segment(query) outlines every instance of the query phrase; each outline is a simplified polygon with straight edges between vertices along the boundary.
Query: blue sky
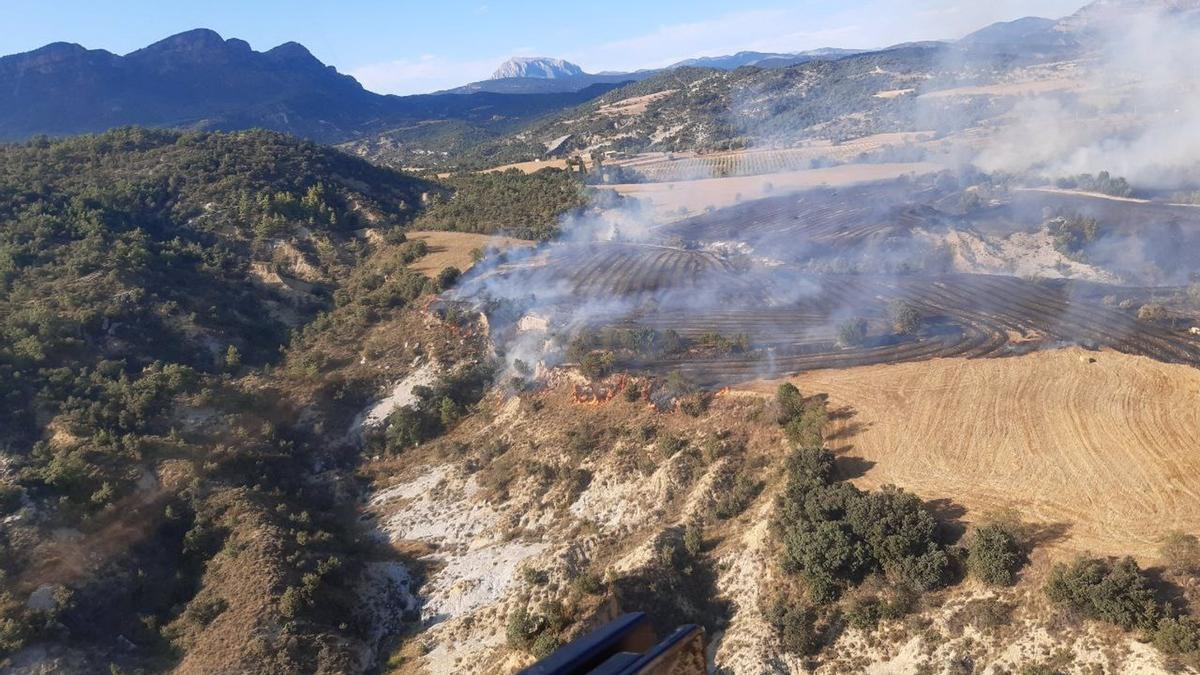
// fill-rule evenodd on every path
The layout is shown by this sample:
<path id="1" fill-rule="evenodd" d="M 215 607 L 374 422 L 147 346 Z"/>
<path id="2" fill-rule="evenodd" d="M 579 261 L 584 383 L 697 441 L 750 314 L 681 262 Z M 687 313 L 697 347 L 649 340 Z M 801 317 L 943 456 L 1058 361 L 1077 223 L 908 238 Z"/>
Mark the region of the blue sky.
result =
<path id="1" fill-rule="evenodd" d="M 419 93 L 486 78 L 500 62 L 512 55 L 541 55 L 567 58 L 590 72 L 656 67 L 689 57 L 730 53 L 741 50 L 796 51 L 820 47 L 878 47 L 905 41 L 957 37 L 989 23 L 1032 15 L 1056 17 L 1071 13 L 1086 0 L 816 0 L 719 2 L 712 0 L 654 0 L 593 2 L 469 0 L 414 1 L 346 0 L 337 3 L 273 0 L 111 0 L 0 0 L 0 54 L 26 51 L 54 41 L 67 41 L 124 54 L 168 35 L 196 27 L 210 27 L 226 37 L 242 37 L 260 51 L 290 40 L 305 44 L 319 59 L 359 78 L 370 89 L 386 93 Z"/>

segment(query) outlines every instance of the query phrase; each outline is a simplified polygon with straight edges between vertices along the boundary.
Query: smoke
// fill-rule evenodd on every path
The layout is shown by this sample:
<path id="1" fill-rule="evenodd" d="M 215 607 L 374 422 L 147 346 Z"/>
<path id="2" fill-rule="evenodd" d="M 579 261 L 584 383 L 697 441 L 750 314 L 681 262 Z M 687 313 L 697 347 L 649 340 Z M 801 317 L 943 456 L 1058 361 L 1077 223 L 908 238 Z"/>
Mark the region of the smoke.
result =
<path id="1" fill-rule="evenodd" d="M 1041 210 L 1055 203 L 1104 221 L 1105 231 L 1082 251 L 1095 269 L 1147 284 L 1182 283 L 1194 267 L 1180 256 L 1192 247 L 1169 209 L 1072 196 L 1017 193 L 959 162 L 970 152 L 978 169 L 1052 177 L 1108 171 L 1141 187 L 1176 188 L 1195 182 L 1200 146 L 1200 99 L 1189 59 L 1198 27 L 1162 10 L 1131 10 L 1127 3 L 1106 3 L 1061 24 L 1065 43 L 1077 41 L 1086 47 L 1084 57 L 1066 65 L 1037 55 L 1001 59 L 948 47 L 930 77 L 961 85 L 1003 83 L 1031 76 L 1063 84 L 980 103 L 986 97 L 910 102 L 910 122 L 922 123 L 922 109 L 959 133 L 942 156 L 952 158 L 959 173 L 834 189 L 822 188 L 752 200 L 717 212 L 664 223 L 661 211 L 633 199 L 606 199 L 562 219 L 560 236 L 532 251 L 492 257 L 472 269 L 448 298 L 484 311 L 509 375 L 528 376 L 530 366 L 552 367 L 568 360 L 568 343 L 580 331 L 613 327 L 681 330 L 686 336 L 747 333 L 753 354 L 724 360 L 695 355 L 646 363 L 647 369 L 678 368 L 709 384 L 729 377 L 766 377 L 823 364 L 840 366 L 943 355 L 1005 353 L 1014 334 L 1043 334 L 1049 345 L 1061 340 L 1116 345 L 1141 329 L 1128 316 L 1095 304 L 1108 291 L 1082 285 L 1052 286 L 1033 280 L 953 274 L 965 255 L 993 256 L 1003 264 L 1016 257 L 1050 276 L 1062 276 L 1064 256 L 1051 249 Z M 771 91 L 733 90 L 725 124 L 762 147 L 789 147 L 812 130 L 810 111 L 770 113 Z M 914 303 L 927 320 L 919 336 L 894 334 L 888 311 L 896 301 Z M 871 339 L 851 350 L 835 344 L 845 324 L 867 320 Z M 891 75 L 877 67 L 864 69 L 850 86 L 869 92 L 890 87 Z M 1044 250 L 1004 248 L 1015 233 L 1043 236 Z M 881 124 L 894 124 L 905 112 L 903 97 L 882 110 Z M 978 252 L 952 248 L 970 237 L 981 243 Z M 681 180 L 672 197 L 704 188 Z M 1166 227 L 1143 233 L 1141 223 L 1159 218 Z M 849 115 L 856 130 L 873 123 L 869 117 Z M 755 172 L 732 161 L 722 170 Z M 734 361 L 730 371 L 706 371 Z"/>
<path id="2" fill-rule="evenodd" d="M 1074 96 L 1041 96 L 1020 102 L 1011 112 L 1008 124 L 977 157 L 977 165 L 986 170 L 1015 172 L 1038 171 L 1049 176 L 1105 172 L 1123 176 L 1143 188 L 1173 189 L 1197 184 L 1200 172 L 1200 73 L 1195 66 L 1195 51 L 1200 42 L 1200 25 L 1194 12 L 1175 12 L 1164 4 L 1138 3 L 1101 3 L 1066 24 L 1090 52 L 1079 72 L 1069 75 L 1078 82 Z"/>

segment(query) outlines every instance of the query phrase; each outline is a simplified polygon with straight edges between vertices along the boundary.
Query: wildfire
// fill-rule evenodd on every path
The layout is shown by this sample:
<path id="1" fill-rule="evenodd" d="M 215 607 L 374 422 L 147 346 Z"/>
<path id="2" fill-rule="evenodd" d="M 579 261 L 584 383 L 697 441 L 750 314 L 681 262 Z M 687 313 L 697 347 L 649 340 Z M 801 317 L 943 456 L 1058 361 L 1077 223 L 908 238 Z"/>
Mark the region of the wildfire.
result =
<path id="1" fill-rule="evenodd" d="M 606 404 L 615 398 L 619 393 L 625 389 L 628 383 L 628 377 L 622 374 L 613 385 L 609 386 L 598 384 L 581 385 L 576 383 L 573 388 L 573 403 L 580 405 L 587 405 L 598 406 Z"/>

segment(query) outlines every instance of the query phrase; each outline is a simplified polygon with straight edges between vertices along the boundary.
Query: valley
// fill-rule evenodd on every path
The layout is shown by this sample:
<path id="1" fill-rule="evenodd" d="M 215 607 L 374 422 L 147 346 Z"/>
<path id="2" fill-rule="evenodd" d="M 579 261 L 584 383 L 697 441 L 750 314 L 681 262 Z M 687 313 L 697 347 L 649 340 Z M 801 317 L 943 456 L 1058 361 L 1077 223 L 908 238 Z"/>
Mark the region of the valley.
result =
<path id="1" fill-rule="evenodd" d="M 695 625 L 706 647 L 679 675 L 797 673 L 1007 674 L 1194 673 L 1200 668 L 1200 151 L 1194 47 L 1200 43 L 1200 5 L 1194 0 L 1098 0 L 1058 18 L 1009 16 L 1013 10 L 946 4 L 944 15 L 875 7 L 887 25 L 854 41 L 878 48 L 820 48 L 795 29 L 830 19 L 815 8 L 713 16 L 622 42 L 609 22 L 580 20 L 595 37 L 553 31 L 580 7 L 457 10 L 439 48 L 419 54 L 441 11 L 360 6 L 341 17 L 297 5 L 295 15 L 323 28 L 319 54 L 357 54 L 344 75 L 295 41 L 262 51 L 202 27 L 121 54 L 62 41 L 0 58 L 0 673 L 520 673 L 622 615 L 641 611 L 658 638 Z M 377 92 L 357 80 L 444 82 L 415 95 Z M 367 44 L 367 17 L 388 14 L 389 44 Z M 757 49 L 707 53 L 718 32 Z M 512 57 L 497 68 L 486 51 L 500 32 Z M 654 24 L 652 8 L 627 6 L 612 16 Z M 662 47 L 697 34 L 706 46 Z M 966 29 L 976 13 L 1005 20 Z M 559 58 L 534 55 L 569 38 Z M 769 27 L 778 41 L 749 39 Z"/>

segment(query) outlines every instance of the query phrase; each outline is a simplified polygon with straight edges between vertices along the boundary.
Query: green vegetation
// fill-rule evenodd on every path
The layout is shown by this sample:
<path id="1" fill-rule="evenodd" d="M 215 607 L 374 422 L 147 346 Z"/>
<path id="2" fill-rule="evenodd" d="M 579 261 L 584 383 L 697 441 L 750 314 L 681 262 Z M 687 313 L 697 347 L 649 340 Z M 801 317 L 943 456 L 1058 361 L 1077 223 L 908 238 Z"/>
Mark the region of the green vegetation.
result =
<path id="1" fill-rule="evenodd" d="M 920 331 L 923 316 L 918 309 L 909 303 L 900 300 L 892 302 L 889 306 L 889 314 L 893 329 L 897 335 L 914 335 Z"/>
<path id="2" fill-rule="evenodd" d="M 1194 665 L 1200 663 L 1200 620 L 1188 615 L 1180 615 L 1176 607 L 1160 598 L 1152 580 L 1132 558 L 1110 559 L 1080 557 L 1070 565 L 1058 564 L 1045 590 L 1052 601 L 1091 619 L 1108 622 L 1128 631 L 1135 630 L 1145 634 L 1163 654 L 1182 658 Z"/>
<path id="3" fill-rule="evenodd" d="M 198 643 L 217 617 L 236 616 L 244 635 L 267 633 L 265 670 L 344 669 L 363 627 L 354 620 L 351 587 L 374 549 L 360 535 L 348 494 L 317 470 L 346 461 L 317 420 L 305 420 L 293 391 L 339 401 L 328 409 L 336 426 L 342 410 L 362 406 L 370 389 L 361 382 L 335 381 L 326 395 L 315 376 L 337 365 L 323 348 L 331 336 L 356 337 L 372 322 L 390 319 L 430 288 L 425 278 L 402 267 L 420 254 L 396 229 L 410 220 L 428 184 L 321 147 L 268 132 L 208 134 L 122 129 L 100 135 L 0 147 L 0 440 L 8 465 L 0 486 L 0 510 L 17 514 L 0 537 L 0 654 L 40 639 L 109 650 L 120 635 L 132 645 L 113 658 L 131 669 L 162 670 Z M 385 262 L 376 264 L 355 231 L 366 226 L 385 230 Z M 58 589 L 50 612 L 30 611 L 24 599 L 47 582 Z M 223 590 L 233 568 L 259 595 Z M 45 548 L 55 531 L 78 531 L 78 540 Z M 328 639 L 348 646 L 317 653 Z"/>
<path id="4" fill-rule="evenodd" d="M 844 348 L 859 347 L 865 344 L 868 334 L 868 324 L 866 320 L 862 318 L 853 318 L 842 322 L 837 326 L 836 335 L 836 341 L 839 346 Z"/>
<path id="5" fill-rule="evenodd" d="M 1053 237 L 1055 249 L 1070 258 L 1081 259 L 1088 246 L 1096 241 L 1100 235 L 1098 225 L 1095 219 L 1072 212 L 1057 210 L 1048 212 L 1044 221 L 1044 225 Z"/>
<path id="6" fill-rule="evenodd" d="M 1096 193 L 1125 198 L 1133 196 L 1133 190 L 1125 178 L 1121 177 L 1114 178 L 1105 170 L 1096 175 L 1084 174 L 1058 179 L 1055 186 L 1061 189 L 1077 190 Z"/>
<path id="7" fill-rule="evenodd" d="M 1051 600 L 1080 612 L 1085 617 L 1112 623 L 1126 630 L 1153 631 L 1163 614 L 1163 609 L 1150 582 L 1133 559 L 1128 557 L 1118 560 L 1091 558 L 1080 558 L 1070 565 L 1059 564 L 1055 568 L 1045 591 Z"/>
<path id="8" fill-rule="evenodd" d="M 481 399 L 494 373 L 492 365 L 483 364 L 471 367 L 465 367 L 439 382 L 434 387 L 414 386 L 413 393 L 418 400 L 414 405 L 400 407 L 387 418 L 383 432 L 383 445 L 388 452 L 395 454 L 441 435 Z"/>
<path id="9" fill-rule="evenodd" d="M 1023 564 L 1024 557 L 1014 536 L 1003 526 L 996 524 L 987 524 L 975 530 L 968 545 L 967 568 L 970 573 L 988 585 L 1008 586 L 1015 582 L 1017 572 Z"/>
<path id="10" fill-rule="evenodd" d="M 844 590 L 863 581 L 870 574 L 883 573 L 896 584 L 920 591 L 927 591 L 943 585 L 948 578 L 950 559 L 946 550 L 935 538 L 937 523 L 918 498 L 891 486 L 874 493 L 862 492 L 847 482 L 835 480 L 833 457 L 827 450 L 801 448 L 795 451 L 787 463 L 788 482 L 781 499 L 777 523 L 784 545 L 783 569 L 804 579 L 812 599 L 820 604 L 836 600 Z"/>
<path id="11" fill-rule="evenodd" d="M 911 611 L 921 593 L 938 588 L 949 582 L 952 571 L 951 553 L 937 536 L 938 522 L 919 498 L 889 485 L 876 492 L 864 492 L 838 477 L 832 453 L 822 448 L 824 427 L 828 418 L 823 397 L 805 398 L 794 385 L 784 383 L 776 392 L 777 420 L 795 449 L 786 464 L 786 485 L 779 498 L 774 525 L 781 544 L 781 566 L 785 573 L 801 580 L 805 592 L 800 598 L 783 591 L 767 614 L 786 650 L 812 655 L 824 644 L 822 636 L 838 623 L 837 617 L 843 610 L 851 624 L 865 629 L 886 618 L 897 618 Z M 857 592 L 869 578 L 880 592 Z M 852 597 L 839 604 L 839 599 L 851 589 L 857 589 Z"/>
<path id="12" fill-rule="evenodd" d="M 501 234 L 525 239 L 546 240 L 558 233 L 559 221 L 563 215 L 587 205 L 587 193 L 579 180 L 570 173 L 556 169 L 545 169 L 529 174 L 512 169 L 501 172 L 462 174 L 446 179 L 445 183 L 452 189 L 449 195 L 435 194 L 430 200 L 425 211 L 412 223 L 415 229 L 447 230 L 489 234 Z"/>
<path id="13" fill-rule="evenodd" d="M 776 393 L 776 403 L 778 410 L 777 422 L 783 429 L 785 435 L 793 447 L 820 447 L 824 444 L 823 434 L 824 428 L 828 421 L 828 415 L 824 398 L 818 396 L 807 400 L 795 386 L 785 382 L 779 386 Z"/>

